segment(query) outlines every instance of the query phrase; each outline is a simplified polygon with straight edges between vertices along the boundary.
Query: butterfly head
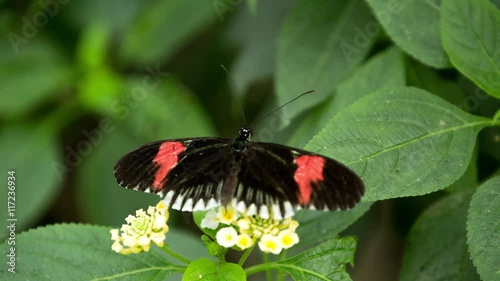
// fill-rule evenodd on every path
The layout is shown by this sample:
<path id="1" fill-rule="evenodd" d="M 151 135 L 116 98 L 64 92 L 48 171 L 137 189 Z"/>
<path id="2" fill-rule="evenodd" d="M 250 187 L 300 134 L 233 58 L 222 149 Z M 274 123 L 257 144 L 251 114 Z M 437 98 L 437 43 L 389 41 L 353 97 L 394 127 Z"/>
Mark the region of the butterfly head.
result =
<path id="1" fill-rule="evenodd" d="M 239 132 L 239 137 L 238 135 L 237 140 L 245 142 L 251 141 L 250 140 L 252 132 L 250 128 L 248 127 L 242 127 Z"/>

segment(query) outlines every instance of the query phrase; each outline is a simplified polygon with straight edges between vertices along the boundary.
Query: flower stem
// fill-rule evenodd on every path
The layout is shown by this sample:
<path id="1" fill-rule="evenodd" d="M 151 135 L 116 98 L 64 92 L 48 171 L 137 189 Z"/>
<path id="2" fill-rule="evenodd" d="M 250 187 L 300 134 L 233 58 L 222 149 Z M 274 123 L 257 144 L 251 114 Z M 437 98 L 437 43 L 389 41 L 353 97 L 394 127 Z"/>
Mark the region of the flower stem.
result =
<path id="1" fill-rule="evenodd" d="M 288 253 L 288 249 L 283 249 L 285 250 L 281 253 L 280 258 L 279 260 L 282 261 L 286 259 Z M 284 279 L 284 275 L 282 270 L 280 270 L 279 269 L 278 276 L 277 280 L 279 281 L 283 281 Z"/>
<path id="2" fill-rule="evenodd" d="M 161 249 L 166 253 L 176 259 L 186 264 L 190 264 L 192 261 L 189 259 L 183 256 L 178 254 L 171 249 L 170 248 L 166 243 Z"/>
<path id="3" fill-rule="evenodd" d="M 257 264 L 257 265 L 246 268 L 245 271 L 246 275 L 249 276 L 256 273 L 264 271 L 270 271 L 274 267 L 276 267 L 276 264 L 273 262 L 269 263 L 267 263 Z"/>
<path id="4" fill-rule="evenodd" d="M 270 264 L 270 258 L 269 253 L 264 253 L 264 260 L 265 264 Z M 270 268 L 266 269 L 266 276 L 268 281 L 272 281 L 272 277 L 270 269 L 268 269 Z"/>
<path id="5" fill-rule="evenodd" d="M 238 263 L 238 265 L 243 266 L 243 265 L 255 247 L 256 244 L 254 244 L 254 245 L 245 250 L 245 251 L 240 259 Z"/>

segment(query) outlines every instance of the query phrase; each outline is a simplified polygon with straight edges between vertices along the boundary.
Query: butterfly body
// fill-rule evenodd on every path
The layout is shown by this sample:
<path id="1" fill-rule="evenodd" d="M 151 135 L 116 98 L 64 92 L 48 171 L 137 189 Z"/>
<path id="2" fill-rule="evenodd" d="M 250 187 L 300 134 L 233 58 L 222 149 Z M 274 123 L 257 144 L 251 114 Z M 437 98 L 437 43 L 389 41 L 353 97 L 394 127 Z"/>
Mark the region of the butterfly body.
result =
<path id="1" fill-rule="evenodd" d="M 243 127 L 235 139 L 217 138 L 194 138 L 160 141 L 145 145 L 127 154 L 118 161 L 114 171 L 117 182 L 124 187 L 159 194 L 172 209 L 187 211 L 207 210 L 220 205 L 232 205 L 239 211 L 265 218 L 272 217 L 277 219 L 293 215 L 295 209 L 305 208 L 321 210 L 347 209 L 353 207 L 360 199 L 364 192 L 363 182 L 354 172 L 335 160 L 310 152 L 277 144 L 250 141 L 252 129 Z"/>

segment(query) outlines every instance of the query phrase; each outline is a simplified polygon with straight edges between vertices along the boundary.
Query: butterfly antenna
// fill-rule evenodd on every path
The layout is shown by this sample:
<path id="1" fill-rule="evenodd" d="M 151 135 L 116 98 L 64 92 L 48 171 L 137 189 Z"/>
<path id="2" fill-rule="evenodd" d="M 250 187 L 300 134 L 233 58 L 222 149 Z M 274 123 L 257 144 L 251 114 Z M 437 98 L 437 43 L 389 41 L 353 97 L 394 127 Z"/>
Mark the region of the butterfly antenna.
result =
<path id="1" fill-rule="evenodd" d="M 233 92 L 236 96 L 244 122 L 244 123 L 247 128 L 247 122 L 244 113 L 243 109 L 238 93 L 237 93 L 235 84 L 232 78 L 232 77 L 227 69 L 224 65 L 221 65 L 221 66 L 226 73 L 229 78 L 231 86 Z"/>
<path id="2" fill-rule="evenodd" d="M 287 105 L 304 96 L 311 93 L 315 92 L 315 90 L 310 90 L 304 93 L 303 93 L 289 101 L 273 110 L 259 119 L 251 123 L 248 127 L 250 127 L 261 121 Z"/>

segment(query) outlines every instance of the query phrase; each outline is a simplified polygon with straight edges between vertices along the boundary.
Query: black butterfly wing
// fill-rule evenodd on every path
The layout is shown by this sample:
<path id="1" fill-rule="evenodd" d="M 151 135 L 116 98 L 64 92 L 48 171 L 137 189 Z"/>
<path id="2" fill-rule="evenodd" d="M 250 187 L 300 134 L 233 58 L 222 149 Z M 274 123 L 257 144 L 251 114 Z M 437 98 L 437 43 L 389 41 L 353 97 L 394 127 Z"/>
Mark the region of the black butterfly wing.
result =
<path id="1" fill-rule="evenodd" d="M 160 141 L 145 145 L 127 154 L 118 161 L 114 171 L 117 182 L 126 188 L 155 193 L 163 197 L 165 202 L 174 209 L 189 211 L 204 210 L 220 205 L 232 204 L 240 211 L 249 214 L 257 214 L 265 218 L 271 215 L 275 218 L 292 216 L 294 209 L 299 207 L 322 210 L 346 209 L 354 206 L 360 199 L 364 192 L 363 183 L 356 174 L 340 163 L 332 159 L 306 151 L 270 143 L 246 142 L 242 143 L 234 140 L 219 138 L 194 138 Z"/>
<path id="2" fill-rule="evenodd" d="M 360 200 L 364 192 L 364 185 L 360 178 L 351 170 L 337 161 L 314 153 L 273 143 L 250 142 L 249 147 L 249 152 L 243 161 L 239 179 L 240 184 L 235 197 L 240 201 L 256 205 L 259 213 L 265 216 L 266 209 L 261 210 L 259 206 L 268 206 L 275 217 L 278 210 L 285 218 L 289 216 L 290 208 L 305 208 L 321 210 L 343 210 L 354 207 Z"/>
<path id="3" fill-rule="evenodd" d="M 231 146 L 232 140 L 221 138 L 193 138 L 189 139 L 183 139 L 160 141 L 145 145 L 134 150 L 122 157 L 115 166 L 114 171 L 116 181 L 125 188 L 154 193 L 163 197 L 166 204 L 176 209 L 189 211 L 210 209 L 220 204 L 222 183 L 227 175 L 227 163 L 231 163 Z"/>

